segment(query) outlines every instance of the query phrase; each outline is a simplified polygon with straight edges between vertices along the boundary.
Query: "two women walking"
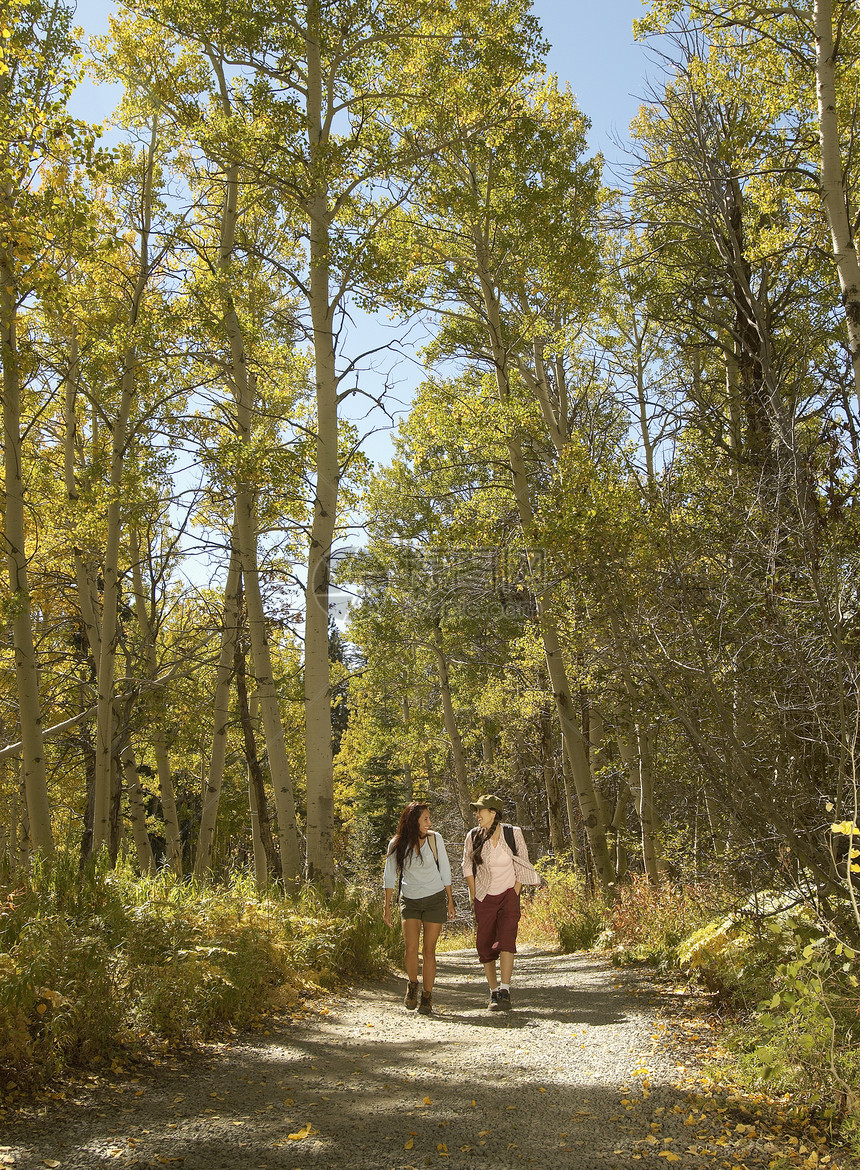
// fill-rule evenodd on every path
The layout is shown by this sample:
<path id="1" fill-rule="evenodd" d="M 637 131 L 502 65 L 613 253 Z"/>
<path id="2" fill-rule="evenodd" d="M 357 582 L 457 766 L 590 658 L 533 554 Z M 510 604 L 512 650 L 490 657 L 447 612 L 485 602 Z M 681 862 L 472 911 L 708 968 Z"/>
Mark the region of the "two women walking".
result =
<path id="1" fill-rule="evenodd" d="M 472 897 L 477 929 L 476 947 L 490 988 L 489 1010 L 505 1010 L 511 1007 L 510 989 L 520 912 L 520 892 L 523 885 L 540 885 L 540 877 L 529 862 L 525 839 L 519 827 L 502 823 L 503 802 L 490 793 L 471 803 L 478 823 L 465 838 L 462 868 Z M 385 894 L 384 921 L 392 927 L 392 905 L 396 888 L 403 926 L 407 980 L 405 1007 L 429 1014 L 432 1010 L 432 994 L 436 971 L 436 946 L 443 923 L 455 917 L 449 860 L 441 837 L 431 829 L 429 805 L 414 801 L 403 810 L 396 834 L 389 846 L 383 878 Z M 419 941 L 423 927 L 422 993 L 418 1001 Z"/>

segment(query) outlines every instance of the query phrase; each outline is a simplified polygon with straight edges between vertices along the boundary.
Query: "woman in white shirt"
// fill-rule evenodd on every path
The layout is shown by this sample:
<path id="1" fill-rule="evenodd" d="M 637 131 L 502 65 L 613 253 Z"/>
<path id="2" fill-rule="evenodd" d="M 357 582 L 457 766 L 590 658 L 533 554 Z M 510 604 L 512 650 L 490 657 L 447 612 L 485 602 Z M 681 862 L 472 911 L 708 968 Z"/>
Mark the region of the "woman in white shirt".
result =
<path id="1" fill-rule="evenodd" d="M 520 912 L 520 892 L 523 885 L 540 885 L 541 878 L 530 864 L 524 837 L 519 827 L 502 823 L 503 802 L 496 795 L 486 794 L 470 805 L 476 812 L 477 826 L 468 833 L 465 841 L 462 868 L 472 896 L 476 923 L 476 948 L 490 987 L 489 1010 L 509 1010 L 511 1006 L 510 990 Z M 499 980 L 496 971 L 497 959 L 499 963 Z"/>
<path id="2" fill-rule="evenodd" d="M 403 810 L 395 837 L 390 842 L 383 877 L 385 900 L 383 919 L 392 928 L 392 903 L 396 887 L 402 923 L 405 948 L 405 965 L 408 981 L 404 1002 L 406 1008 L 428 1014 L 432 1013 L 432 994 L 436 972 L 436 945 L 444 923 L 455 918 L 449 861 L 442 838 L 430 828 L 431 816 L 427 803 L 413 802 Z M 422 993 L 418 1003 L 419 945 L 423 926 Z"/>

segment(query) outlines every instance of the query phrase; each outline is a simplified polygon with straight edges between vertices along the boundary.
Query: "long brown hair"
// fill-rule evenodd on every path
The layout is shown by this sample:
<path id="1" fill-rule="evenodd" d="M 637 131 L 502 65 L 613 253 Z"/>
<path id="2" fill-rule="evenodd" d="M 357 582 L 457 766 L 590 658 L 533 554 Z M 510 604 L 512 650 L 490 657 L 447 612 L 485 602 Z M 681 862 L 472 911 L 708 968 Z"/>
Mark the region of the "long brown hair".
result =
<path id="1" fill-rule="evenodd" d="M 484 845 L 489 841 L 500 822 L 501 816 L 499 810 L 494 810 L 495 816 L 491 826 L 485 830 L 478 827 L 472 830 L 473 864 L 473 868 L 477 869 L 483 862 L 482 854 Z"/>
<path id="2" fill-rule="evenodd" d="M 425 802 L 412 802 L 402 811 L 395 836 L 389 849 L 389 854 L 395 853 L 397 869 L 402 872 L 408 854 L 414 850 L 416 856 L 420 851 L 421 844 L 418 824 L 419 818 L 424 810 L 429 809 L 429 805 Z"/>

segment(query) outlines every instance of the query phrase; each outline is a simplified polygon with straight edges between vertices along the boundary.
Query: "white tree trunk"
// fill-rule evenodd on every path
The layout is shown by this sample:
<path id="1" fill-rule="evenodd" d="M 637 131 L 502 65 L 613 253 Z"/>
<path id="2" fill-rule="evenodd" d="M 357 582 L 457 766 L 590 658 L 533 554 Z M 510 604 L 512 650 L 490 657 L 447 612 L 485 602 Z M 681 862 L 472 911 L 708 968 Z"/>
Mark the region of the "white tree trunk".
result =
<path id="1" fill-rule="evenodd" d="M 546 796 L 551 845 L 555 856 L 559 857 L 565 852 L 565 842 L 561 804 L 561 794 L 557 778 L 553 746 L 553 739 L 551 709 L 541 709 L 540 717 L 542 769 Z"/>
<path id="2" fill-rule="evenodd" d="M 267 628 L 261 597 L 257 559 L 257 535 L 251 493 L 243 491 L 237 495 L 237 528 L 254 675 L 255 690 L 261 713 L 270 772 L 276 792 L 280 790 L 279 805 L 285 814 L 279 823 L 279 833 L 283 851 L 281 857 L 284 882 L 290 884 L 298 880 L 301 872 L 301 860 L 290 766 L 285 743 L 277 693 L 272 668 Z"/>
<path id="3" fill-rule="evenodd" d="M 821 172 L 820 182 L 822 202 L 830 230 L 834 257 L 836 263 L 845 311 L 849 346 L 854 374 L 855 390 L 860 404 L 860 267 L 852 228 L 853 212 L 842 156 L 836 94 L 836 69 L 833 24 L 832 0 L 814 0 L 813 7 L 815 43 L 815 60 Z"/>
<path id="4" fill-rule="evenodd" d="M 659 873 L 656 822 L 653 801 L 653 778 L 651 772 L 646 733 L 641 732 L 638 727 L 632 726 L 618 733 L 617 739 L 620 755 L 627 769 L 629 787 L 633 798 L 640 824 L 643 866 L 650 883 L 655 886 L 659 885 L 660 879 Z"/>
<path id="5" fill-rule="evenodd" d="M 337 515 L 340 472 L 338 445 L 338 382 L 336 370 L 330 266 L 330 222 L 329 193 L 323 177 L 326 165 L 324 154 L 329 134 L 322 117 L 324 102 L 321 55 L 319 2 L 312 0 L 308 5 L 307 61 L 308 69 L 306 116 L 311 171 L 320 177 L 307 209 L 309 217 L 309 297 L 315 366 L 317 439 L 316 444 L 315 495 L 308 557 L 304 674 L 307 800 L 307 876 L 330 887 L 334 877 L 334 815 L 331 695 L 329 652 L 329 597 L 331 552 Z"/>
<path id="6" fill-rule="evenodd" d="M 437 660 L 444 724 L 451 748 L 454 768 L 455 794 L 463 822 L 465 828 L 470 826 L 473 818 L 466 760 L 451 693 L 449 669 L 440 627 L 435 621 L 432 630 L 434 652 Z"/>
<path id="7" fill-rule="evenodd" d="M 240 569 L 237 547 L 238 541 L 235 522 L 232 531 L 230 562 L 225 585 L 220 649 L 213 700 L 214 712 L 212 742 L 206 781 L 203 791 L 202 810 L 194 872 L 198 877 L 211 872 L 219 803 L 222 788 L 227 746 L 227 733 L 230 721 L 229 700 L 234 651 L 237 634 Z M 276 784 L 276 803 L 278 789 Z"/>
<path id="8" fill-rule="evenodd" d="M 223 322 L 231 354 L 229 373 L 235 400 L 237 425 L 243 449 L 235 502 L 234 540 L 243 579 L 256 689 L 261 711 L 270 772 L 276 791 L 280 788 L 286 822 L 279 825 L 282 844 L 281 862 L 285 884 L 296 882 L 301 872 L 301 860 L 291 775 L 271 663 L 268 637 L 259 581 L 255 493 L 250 478 L 252 470 L 248 465 L 252 436 L 252 421 L 256 395 L 253 378 L 249 371 L 241 324 L 229 291 L 225 297 Z M 226 275 L 231 264 L 239 212 L 239 168 L 233 164 L 225 174 L 218 267 Z M 223 72 L 216 61 L 211 58 L 218 77 L 222 103 L 226 112 L 230 112 L 229 95 Z"/>
<path id="9" fill-rule="evenodd" d="M 615 892 L 615 874 L 607 843 L 605 827 L 591 775 L 587 747 L 575 717 L 571 694 L 556 624 L 543 601 L 541 584 L 536 582 L 534 591 L 548 674 L 560 722 L 565 749 L 570 760 L 572 775 L 599 882 L 605 893 L 612 898 Z M 496 290 L 485 258 L 486 246 L 477 233 L 473 237 L 477 273 L 481 287 L 488 328 L 488 340 L 494 363 L 500 399 L 504 402 L 511 399 L 507 352 L 503 342 L 503 331 Z M 519 441 L 513 433 L 506 436 L 511 476 L 520 522 L 527 545 L 534 521 L 526 467 Z M 530 570 L 536 571 L 530 554 Z"/>
<path id="10" fill-rule="evenodd" d="M 166 847 L 168 864 L 177 877 L 182 875 L 182 844 L 166 735 L 163 724 L 164 714 L 163 692 L 156 691 L 152 702 L 156 710 L 154 725 L 151 729 L 151 737 L 159 782 L 159 792 L 165 826 Z M 149 600 L 144 590 L 141 568 L 141 553 L 139 535 L 135 527 L 131 535 L 132 576 L 136 614 L 141 633 L 142 646 L 147 673 L 150 680 L 158 679 L 157 637 L 149 611 Z"/>
<path id="11" fill-rule="evenodd" d="M 133 753 L 129 748 L 123 758 L 123 767 L 125 775 L 132 834 L 140 874 L 153 876 L 156 872 L 156 865 L 146 826 L 146 813 L 139 776 Z"/>
<path id="12" fill-rule="evenodd" d="M 267 888 L 269 879 L 268 862 L 261 834 L 256 787 L 252 780 L 250 766 L 248 772 L 248 786 L 249 808 L 251 820 L 255 881 L 258 893 L 263 893 Z"/>
<path id="13" fill-rule="evenodd" d="M 141 197 L 141 221 L 137 278 L 130 301 L 126 325 L 128 341 L 124 352 L 119 407 L 111 429 L 111 454 L 108 490 L 107 531 L 103 570 L 103 598 L 100 652 L 98 667 L 98 694 L 94 798 L 93 848 L 95 852 L 109 840 L 110 826 L 111 771 L 116 642 L 118 632 L 119 560 L 123 515 L 122 487 L 130 413 L 137 387 L 137 351 L 134 335 L 149 277 L 149 241 L 152 211 L 152 187 L 158 132 L 153 124 Z"/>
<path id="14" fill-rule="evenodd" d="M 21 735 L 23 778 L 31 839 L 34 849 L 50 854 L 54 849 L 44 755 L 39 687 L 39 674 L 32 623 L 25 521 L 25 491 L 21 426 L 21 391 L 17 344 L 17 316 L 14 265 L 11 255 L 4 250 L 0 255 L 0 361 L 2 365 L 3 409 L 3 451 L 5 466 L 5 541 L 8 579 L 12 603 L 11 612 L 19 722 Z"/>
<path id="15" fill-rule="evenodd" d="M 76 474 L 77 452 L 77 383 L 79 372 L 79 357 L 77 331 L 72 327 L 69 348 L 69 369 L 65 378 L 64 411 L 64 474 L 67 500 L 73 507 L 77 505 L 79 497 Z M 85 562 L 81 549 L 75 544 L 73 552 L 76 584 L 80 613 L 94 665 L 97 670 L 101 652 L 101 633 L 98 614 L 98 596 L 95 575 Z"/>

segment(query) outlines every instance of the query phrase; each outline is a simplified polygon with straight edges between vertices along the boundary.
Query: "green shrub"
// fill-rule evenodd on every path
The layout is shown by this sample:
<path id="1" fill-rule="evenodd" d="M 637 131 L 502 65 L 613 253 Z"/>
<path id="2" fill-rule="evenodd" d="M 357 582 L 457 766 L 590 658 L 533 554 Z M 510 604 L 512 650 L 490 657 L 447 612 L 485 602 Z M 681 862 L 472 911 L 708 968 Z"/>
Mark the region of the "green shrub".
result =
<path id="1" fill-rule="evenodd" d="M 129 1039 L 187 1040 L 205 1036 L 219 1023 L 246 1023 L 267 1007 L 290 1004 L 317 986 L 376 974 L 400 955 L 399 935 L 383 925 L 379 908 L 360 895 L 341 891 L 328 900 L 315 889 L 302 890 L 296 898 L 258 897 L 249 878 L 240 876 L 220 888 L 174 877 L 168 872 L 142 879 L 121 865 L 111 872 L 104 859 L 80 869 L 76 857 L 60 853 L 54 860 L 39 863 L 20 888 L 5 891 L 0 902 L 0 1082 L 34 1083 L 59 1074 L 71 1064 L 103 1060 Z"/>
<path id="2" fill-rule="evenodd" d="M 561 858 L 539 863 L 538 867 L 545 882 L 525 903 L 521 931 L 524 938 L 533 941 L 557 940 L 565 953 L 592 948 L 607 924 L 607 909 L 603 901 L 587 890 L 584 879 L 570 868 L 569 859 Z"/>

